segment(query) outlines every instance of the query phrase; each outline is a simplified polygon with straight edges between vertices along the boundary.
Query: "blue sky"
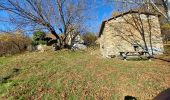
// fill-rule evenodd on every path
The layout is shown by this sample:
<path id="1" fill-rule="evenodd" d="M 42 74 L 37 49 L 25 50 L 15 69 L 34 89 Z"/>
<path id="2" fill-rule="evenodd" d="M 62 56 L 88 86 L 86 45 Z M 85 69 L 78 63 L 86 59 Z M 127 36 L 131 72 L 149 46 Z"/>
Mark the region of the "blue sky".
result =
<path id="1" fill-rule="evenodd" d="M 102 5 L 102 4 L 96 7 L 91 10 L 94 15 L 95 16 L 96 16 L 94 19 L 87 22 L 88 24 L 89 30 L 96 33 L 98 32 L 101 24 L 103 20 L 104 20 L 111 17 L 112 13 L 114 9 L 112 5 L 110 4 L 104 4 Z M 12 24 L 6 22 L 2 22 L 1 20 L 8 20 L 9 17 L 5 12 L 1 11 L 0 12 L 0 30 L 7 30 L 12 29 L 14 28 Z M 102 3 L 102 1 L 98 1 L 96 2 Z"/>
<path id="2" fill-rule="evenodd" d="M 13 25 L 9 25 L 11 24 L 5 21 L 8 21 L 9 17 L 4 11 L 0 11 L 0 30 L 6 30 L 10 28 L 10 27 L 13 28 L 11 26 Z"/>
<path id="3" fill-rule="evenodd" d="M 90 25 L 91 27 L 91 31 L 96 32 L 98 32 L 101 24 L 102 22 L 103 21 L 111 17 L 112 16 L 113 8 L 111 5 L 104 5 L 99 7 L 98 6 L 95 10 L 94 8 L 93 14 L 94 13 L 96 17 L 96 21 L 94 18 L 94 22 L 93 20 Z"/>

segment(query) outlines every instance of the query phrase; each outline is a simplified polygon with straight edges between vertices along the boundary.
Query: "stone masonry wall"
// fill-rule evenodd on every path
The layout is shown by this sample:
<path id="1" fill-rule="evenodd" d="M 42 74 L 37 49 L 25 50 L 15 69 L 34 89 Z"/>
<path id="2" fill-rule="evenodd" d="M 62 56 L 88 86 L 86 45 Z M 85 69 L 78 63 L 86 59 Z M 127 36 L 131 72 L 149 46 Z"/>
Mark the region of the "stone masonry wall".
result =
<path id="1" fill-rule="evenodd" d="M 119 52 L 128 51 L 134 51 L 134 49 L 133 44 L 137 44 L 141 47 L 138 49 L 142 51 L 145 46 L 142 37 L 142 29 L 145 36 L 147 46 L 150 50 L 151 47 L 150 42 L 150 36 L 153 49 L 155 54 L 159 54 L 163 53 L 164 49 L 163 48 L 163 44 L 161 34 L 159 21 L 158 17 L 153 15 L 147 16 L 148 15 L 133 13 L 135 14 L 129 14 L 122 16 L 124 17 L 119 17 L 115 19 L 113 19 L 105 23 L 105 27 L 104 28 L 103 33 L 100 38 L 100 50 L 103 56 L 105 57 L 109 57 L 115 55 L 115 56 L 119 55 Z M 150 29 L 149 27 L 150 25 Z M 150 34 L 151 32 L 151 36 Z"/>

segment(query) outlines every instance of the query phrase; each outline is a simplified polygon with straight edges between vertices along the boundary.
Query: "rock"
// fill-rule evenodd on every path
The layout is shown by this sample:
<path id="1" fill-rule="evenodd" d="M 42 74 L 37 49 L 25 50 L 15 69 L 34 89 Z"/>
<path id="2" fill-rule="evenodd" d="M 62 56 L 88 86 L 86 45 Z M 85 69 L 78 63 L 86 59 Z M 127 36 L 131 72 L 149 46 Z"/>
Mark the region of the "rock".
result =
<path id="1" fill-rule="evenodd" d="M 32 52 L 36 50 L 36 47 L 32 45 L 27 46 L 27 50 L 26 48 L 27 51 Z"/>
<path id="2" fill-rule="evenodd" d="M 60 46 L 56 44 L 53 44 L 52 46 L 52 50 L 55 51 L 60 50 Z"/>
<path id="3" fill-rule="evenodd" d="M 86 50 L 87 48 L 87 46 L 83 44 L 76 43 L 76 45 L 75 43 L 72 47 L 72 50 Z"/>
<path id="4" fill-rule="evenodd" d="M 42 52 L 46 51 L 51 50 L 51 46 L 44 45 L 40 44 L 41 45 L 37 45 L 36 49 L 38 49 L 36 50 Z"/>

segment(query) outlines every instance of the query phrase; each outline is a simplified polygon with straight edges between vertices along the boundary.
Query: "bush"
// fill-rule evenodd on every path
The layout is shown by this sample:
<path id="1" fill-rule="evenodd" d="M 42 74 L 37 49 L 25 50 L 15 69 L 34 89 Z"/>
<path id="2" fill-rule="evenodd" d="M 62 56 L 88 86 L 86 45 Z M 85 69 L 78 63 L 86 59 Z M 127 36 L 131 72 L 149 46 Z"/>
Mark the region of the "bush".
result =
<path id="1" fill-rule="evenodd" d="M 164 43 L 168 43 L 170 40 L 170 24 L 168 23 L 164 23 L 166 24 L 161 25 L 161 29 L 163 37 L 163 39 Z"/>
<path id="2" fill-rule="evenodd" d="M 4 34 L 0 34 L 0 49 L 1 47 L 0 52 L 0 56 L 11 54 L 13 54 L 25 51 L 27 48 L 27 46 L 31 45 L 31 39 L 23 34 L 21 33 L 2 33 Z"/>
<path id="3" fill-rule="evenodd" d="M 41 45 L 47 44 L 47 43 L 46 39 L 45 41 L 46 35 L 44 32 L 40 31 L 37 31 L 33 33 L 33 40 L 32 44 L 35 45 L 36 45 L 43 44 Z"/>
<path id="4" fill-rule="evenodd" d="M 93 46 L 97 43 L 95 43 L 97 39 L 97 36 L 94 34 L 89 32 L 84 34 L 83 33 L 83 37 L 82 35 L 84 41 L 87 46 Z"/>
<path id="5" fill-rule="evenodd" d="M 165 45 L 164 47 L 165 51 L 165 54 L 170 54 L 170 43 L 169 45 Z"/>

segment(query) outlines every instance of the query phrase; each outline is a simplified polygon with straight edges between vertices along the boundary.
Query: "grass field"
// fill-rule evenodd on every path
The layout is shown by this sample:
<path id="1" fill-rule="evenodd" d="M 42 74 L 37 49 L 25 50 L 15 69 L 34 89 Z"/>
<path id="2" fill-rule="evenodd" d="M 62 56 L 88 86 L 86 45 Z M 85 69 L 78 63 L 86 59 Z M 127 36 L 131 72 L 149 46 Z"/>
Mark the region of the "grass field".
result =
<path id="1" fill-rule="evenodd" d="M 13 99 L 28 100 L 34 100 L 32 99 L 41 100 L 103 100 L 123 100 L 125 96 L 129 95 L 135 97 L 139 100 L 150 100 L 160 92 L 170 87 L 170 63 L 157 60 L 149 61 L 123 61 L 116 59 L 103 59 L 97 55 L 93 55 L 89 52 L 81 52 L 61 51 L 56 52 L 47 52 L 41 53 L 39 52 L 27 53 L 16 55 L 9 57 L 0 57 L 0 78 L 8 76 L 13 68 L 20 69 L 18 73 L 12 76 L 5 81 L 0 84 L 0 100 Z"/>

